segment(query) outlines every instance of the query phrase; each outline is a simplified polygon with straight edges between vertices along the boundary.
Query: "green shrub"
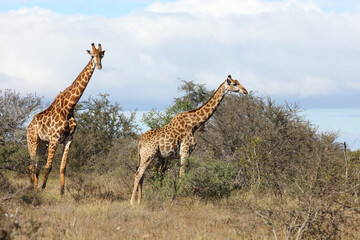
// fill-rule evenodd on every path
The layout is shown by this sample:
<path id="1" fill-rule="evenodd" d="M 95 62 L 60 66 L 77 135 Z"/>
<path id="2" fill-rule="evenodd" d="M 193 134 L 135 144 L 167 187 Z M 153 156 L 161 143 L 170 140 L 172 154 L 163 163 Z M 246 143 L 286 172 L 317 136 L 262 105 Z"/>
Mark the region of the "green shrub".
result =
<path id="1" fill-rule="evenodd" d="M 216 200 L 220 199 L 224 197 L 229 197 L 231 193 L 235 187 L 233 180 L 235 178 L 236 172 L 231 163 L 229 163 L 219 160 L 208 160 L 200 163 L 198 167 L 190 169 L 186 175 L 184 179 L 184 183 L 185 191 L 199 197 L 204 200 Z"/>

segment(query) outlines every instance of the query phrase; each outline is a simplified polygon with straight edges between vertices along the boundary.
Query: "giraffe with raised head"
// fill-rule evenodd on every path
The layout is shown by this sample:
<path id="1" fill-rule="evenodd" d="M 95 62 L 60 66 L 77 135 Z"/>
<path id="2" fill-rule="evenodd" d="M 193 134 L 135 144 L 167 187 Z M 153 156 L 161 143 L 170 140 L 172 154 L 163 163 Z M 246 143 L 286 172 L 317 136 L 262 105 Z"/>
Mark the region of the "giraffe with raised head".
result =
<path id="1" fill-rule="evenodd" d="M 73 135 L 76 128 L 76 122 L 74 118 L 74 108 L 82 95 L 96 67 L 100 70 L 102 67 L 101 61 L 105 53 L 102 48 L 100 43 L 97 50 L 93 42 L 92 45 L 92 51 L 88 50 L 86 51 L 92 56 L 89 62 L 85 67 L 71 85 L 62 92 L 57 95 L 51 105 L 45 110 L 35 115 L 32 120 L 27 129 L 27 143 L 31 161 L 29 168 L 30 174 L 30 179 L 36 191 L 37 187 L 40 168 L 38 161 L 38 157 L 42 157 L 48 148 L 48 155 L 45 167 L 45 174 L 42 186 L 43 190 L 45 188 L 49 174 L 51 171 L 54 154 L 59 144 L 64 144 L 60 169 L 60 178 L 61 182 L 60 195 L 64 194 L 65 175 L 66 163 L 69 150 L 73 140 Z"/>
<path id="2" fill-rule="evenodd" d="M 142 195 L 142 185 L 144 177 L 144 173 L 147 168 L 155 159 L 166 160 L 180 158 L 180 176 L 184 176 L 186 162 L 196 145 L 194 134 L 213 114 L 221 102 L 227 92 L 240 92 L 246 94 L 249 92 L 236 80 L 232 79 L 230 74 L 227 79 L 223 82 L 210 99 L 202 106 L 196 109 L 178 114 L 164 127 L 148 131 L 140 137 L 138 144 L 138 157 L 139 165 L 135 175 L 134 186 L 130 202 L 133 205 L 138 191 L 138 204 L 140 204 Z"/>

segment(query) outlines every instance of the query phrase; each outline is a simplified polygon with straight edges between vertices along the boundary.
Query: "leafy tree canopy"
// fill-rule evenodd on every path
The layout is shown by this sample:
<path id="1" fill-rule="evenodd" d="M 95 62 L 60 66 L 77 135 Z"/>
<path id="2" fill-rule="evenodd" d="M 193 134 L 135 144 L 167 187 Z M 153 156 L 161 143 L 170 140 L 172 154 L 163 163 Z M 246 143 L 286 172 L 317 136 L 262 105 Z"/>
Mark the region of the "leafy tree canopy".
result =
<path id="1" fill-rule="evenodd" d="M 155 129 L 164 126 L 169 123 L 174 116 L 182 112 L 192 110 L 197 108 L 207 100 L 211 95 L 212 91 L 210 91 L 205 88 L 205 84 L 197 84 L 193 81 L 189 81 L 181 80 L 181 83 L 178 89 L 179 92 L 183 92 L 185 94 L 182 96 L 174 99 L 174 105 L 170 106 L 163 112 L 153 109 L 149 112 L 144 114 L 141 121 L 147 126 L 151 129 Z"/>

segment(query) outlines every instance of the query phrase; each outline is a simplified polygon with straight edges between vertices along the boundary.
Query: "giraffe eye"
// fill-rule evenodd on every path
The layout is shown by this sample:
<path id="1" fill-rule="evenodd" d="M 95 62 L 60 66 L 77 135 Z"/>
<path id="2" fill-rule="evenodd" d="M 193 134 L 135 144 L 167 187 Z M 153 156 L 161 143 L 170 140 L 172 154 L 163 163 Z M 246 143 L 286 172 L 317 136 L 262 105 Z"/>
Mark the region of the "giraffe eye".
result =
<path id="1" fill-rule="evenodd" d="M 233 86 L 237 86 L 237 83 L 233 83 Z"/>

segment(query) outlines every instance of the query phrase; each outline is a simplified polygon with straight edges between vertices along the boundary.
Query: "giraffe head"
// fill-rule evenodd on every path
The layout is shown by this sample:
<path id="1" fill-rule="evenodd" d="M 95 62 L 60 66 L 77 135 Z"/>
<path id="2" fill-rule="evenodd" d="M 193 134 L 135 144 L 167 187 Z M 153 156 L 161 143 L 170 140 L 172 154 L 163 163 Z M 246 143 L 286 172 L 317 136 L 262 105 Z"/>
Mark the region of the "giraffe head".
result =
<path id="1" fill-rule="evenodd" d="M 92 51 L 88 50 L 87 49 L 87 53 L 91 55 L 92 59 L 92 63 L 94 67 L 95 66 L 100 70 L 102 67 L 101 61 L 103 57 L 104 56 L 106 51 L 104 50 L 103 52 L 101 45 L 102 44 L 98 44 L 98 48 L 97 50 L 93 42 L 92 45 Z"/>
<path id="2" fill-rule="evenodd" d="M 248 91 L 236 80 L 231 78 L 231 75 L 229 75 L 227 79 L 225 85 L 226 83 L 226 89 L 229 91 L 236 92 L 240 92 L 244 94 L 248 94 Z"/>

